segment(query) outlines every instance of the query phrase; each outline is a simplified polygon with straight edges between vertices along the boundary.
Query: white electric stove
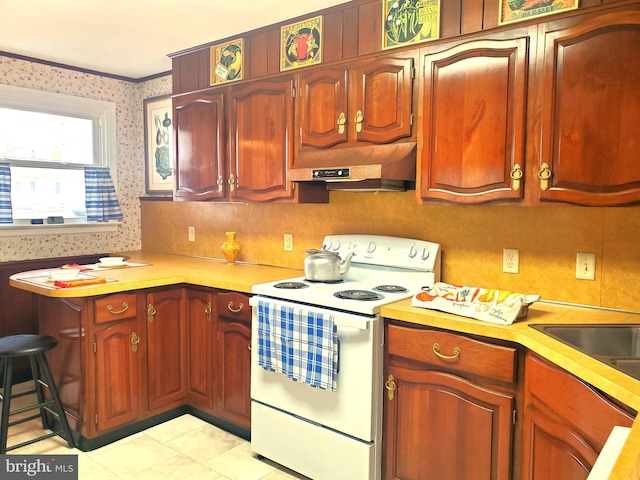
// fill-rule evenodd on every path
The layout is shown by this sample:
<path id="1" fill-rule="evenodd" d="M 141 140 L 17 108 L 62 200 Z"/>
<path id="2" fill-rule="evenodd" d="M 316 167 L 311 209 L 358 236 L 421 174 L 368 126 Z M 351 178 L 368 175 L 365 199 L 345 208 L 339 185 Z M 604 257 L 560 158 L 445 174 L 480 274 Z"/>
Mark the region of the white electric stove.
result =
<path id="1" fill-rule="evenodd" d="M 421 240 L 371 235 L 334 235 L 325 237 L 322 247 L 337 254 L 343 259 L 354 252 L 349 270 L 336 282 L 325 283 L 308 281 L 303 277 L 255 285 L 251 302 L 253 307 L 251 377 L 252 418 L 251 435 L 252 451 L 315 480 L 378 480 L 381 476 L 381 456 L 384 329 L 378 314 L 382 305 L 410 297 L 440 280 L 440 245 Z M 264 330 L 260 341 L 259 323 L 264 321 L 265 311 L 278 312 L 277 322 L 295 314 L 305 318 L 330 317 L 337 336 L 337 362 L 335 391 L 315 387 L 259 365 L 259 357 L 265 349 Z"/>

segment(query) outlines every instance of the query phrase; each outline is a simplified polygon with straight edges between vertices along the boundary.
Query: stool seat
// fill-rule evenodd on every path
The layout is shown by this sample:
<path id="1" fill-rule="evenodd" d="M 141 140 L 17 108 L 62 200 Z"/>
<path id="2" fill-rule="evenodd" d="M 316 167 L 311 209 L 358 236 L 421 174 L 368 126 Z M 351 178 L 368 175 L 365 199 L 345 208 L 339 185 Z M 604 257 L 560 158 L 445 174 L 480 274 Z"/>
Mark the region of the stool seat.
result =
<path id="1" fill-rule="evenodd" d="M 0 372 L 4 375 L 2 393 L 0 397 L 1 404 L 0 425 L 0 455 L 4 455 L 8 451 L 20 448 L 45 439 L 58 435 L 66 440 L 69 448 L 74 448 L 75 444 L 71 430 L 46 357 L 45 352 L 52 349 L 58 344 L 58 340 L 51 336 L 43 335 L 24 334 L 4 337 L 0 338 Z M 23 423 L 39 417 L 45 430 L 50 429 L 51 422 L 49 414 L 56 418 L 61 428 L 52 432 L 15 445 L 7 446 L 9 427 Z M 12 373 L 14 357 L 29 356 L 34 384 L 34 390 L 12 395 Z M 12 411 L 10 407 L 12 398 L 28 395 L 36 393 L 37 403 Z M 10 422 L 10 416 L 37 409 L 40 413 Z M 46 400 L 43 387 L 47 388 L 53 400 Z"/>
<path id="2" fill-rule="evenodd" d="M 0 338 L 0 356 L 12 356 L 12 357 L 32 355 L 39 352 L 43 352 L 54 348 L 58 343 L 57 339 L 51 336 L 44 336 L 32 334 L 21 334 Z"/>

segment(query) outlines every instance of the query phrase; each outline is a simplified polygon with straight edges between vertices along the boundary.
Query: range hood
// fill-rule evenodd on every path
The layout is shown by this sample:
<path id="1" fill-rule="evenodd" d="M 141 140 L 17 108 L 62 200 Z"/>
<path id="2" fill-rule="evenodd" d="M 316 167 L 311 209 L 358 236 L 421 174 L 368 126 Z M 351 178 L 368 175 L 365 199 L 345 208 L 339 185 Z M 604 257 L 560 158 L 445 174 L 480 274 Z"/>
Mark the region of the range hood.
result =
<path id="1" fill-rule="evenodd" d="M 328 190 L 369 191 L 406 191 L 407 182 L 415 182 L 417 154 L 416 142 L 394 144 L 337 148 L 322 150 L 304 150 L 300 152 L 289 172 L 289 180 L 297 182 L 325 182 Z"/>

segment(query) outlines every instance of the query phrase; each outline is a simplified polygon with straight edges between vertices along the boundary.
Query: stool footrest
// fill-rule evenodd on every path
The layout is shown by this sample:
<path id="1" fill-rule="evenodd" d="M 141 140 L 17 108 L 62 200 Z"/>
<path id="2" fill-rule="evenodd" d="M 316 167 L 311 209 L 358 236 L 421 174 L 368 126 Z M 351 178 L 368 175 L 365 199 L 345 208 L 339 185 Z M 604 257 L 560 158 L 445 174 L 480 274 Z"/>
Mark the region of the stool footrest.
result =
<path id="1" fill-rule="evenodd" d="M 49 400 L 51 401 L 46 401 L 41 403 L 35 404 L 18 409 L 14 411 L 10 412 L 10 416 L 16 414 L 26 412 L 31 410 L 38 409 L 42 407 L 46 407 L 55 403 L 53 400 Z"/>
<path id="2" fill-rule="evenodd" d="M 36 414 L 31 416 L 22 418 L 9 423 L 7 427 L 10 427 L 24 423 L 28 421 L 41 418 L 40 414 Z"/>
<path id="3" fill-rule="evenodd" d="M 52 432 L 48 434 L 40 436 L 36 438 L 11 446 L 7 446 L 6 450 L 8 451 L 16 449 L 33 444 L 40 441 L 62 434 L 64 434 L 64 430 L 60 430 L 58 431 Z"/>

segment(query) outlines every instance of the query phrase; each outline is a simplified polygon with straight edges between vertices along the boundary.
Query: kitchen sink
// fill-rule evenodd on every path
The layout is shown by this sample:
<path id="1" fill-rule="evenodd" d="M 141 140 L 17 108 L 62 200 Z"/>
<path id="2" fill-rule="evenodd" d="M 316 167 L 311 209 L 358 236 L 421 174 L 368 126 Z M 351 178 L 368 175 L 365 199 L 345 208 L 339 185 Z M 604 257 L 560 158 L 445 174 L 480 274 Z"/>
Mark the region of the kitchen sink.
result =
<path id="1" fill-rule="evenodd" d="M 531 327 L 596 359 L 611 366 L 628 375 L 640 380 L 640 324 L 578 324 L 572 325 L 538 324 Z"/>

